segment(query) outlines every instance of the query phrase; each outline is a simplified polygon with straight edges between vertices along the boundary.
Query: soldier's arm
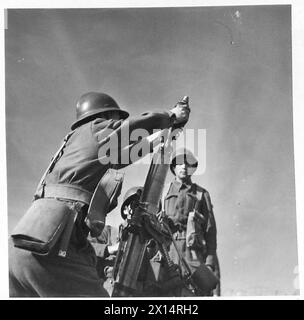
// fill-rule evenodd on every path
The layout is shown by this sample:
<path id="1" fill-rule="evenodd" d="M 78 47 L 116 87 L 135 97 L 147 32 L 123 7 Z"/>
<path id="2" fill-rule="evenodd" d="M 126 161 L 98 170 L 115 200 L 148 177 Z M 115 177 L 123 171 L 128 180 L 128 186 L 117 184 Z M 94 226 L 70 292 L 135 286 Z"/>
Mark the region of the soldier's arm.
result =
<path id="1" fill-rule="evenodd" d="M 214 272 L 217 277 L 219 280 L 221 279 L 220 268 L 219 260 L 217 255 L 216 254 L 215 264 L 215 268 Z M 216 287 L 213 291 L 213 296 L 221 296 L 221 285 L 220 280 L 219 282 Z"/>
<path id="2" fill-rule="evenodd" d="M 101 119 L 96 119 L 92 125 L 92 131 L 99 148 L 99 159 L 102 164 L 110 162 L 118 169 L 128 166 L 130 164 L 135 162 L 153 150 L 151 143 L 144 138 L 148 137 L 155 129 L 162 129 L 167 128 L 174 124 L 175 118 L 174 113 L 165 112 L 163 113 L 146 113 L 140 116 L 131 118 L 124 121 L 120 120 L 116 121 L 114 120 L 104 121 Z M 144 139 L 140 142 L 139 142 L 141 138 Z"/>
<path id="3" fill-rule="evenodd" d="M 139 129 L 145 129 L 149 134 L 153 134 L 153 130 L 160 129 L 164 129 L 168 128 L 173 125 L 176 118 L 174 114 L 169 111 L 167 112 L 158 113 L 154 112 L 146 112 L 140 115 L 141 116 L 132 117 L 124 121 L 124 122 L 121 127 L 128 126 L 131 134 L 132 130 Z"/>
<path id="4" fill-rule="evenodd" d="M 211 202 L 210 196 L 208 192 L 205 192 L 205 197 L 208 209 L 209 214 L 208 215 L 208 220 L 206 234 L 205 241 L 206 239 L 207 252 L 206 265 L 208 265 L 215 269 L 216 263 L 217 240 L 217 230 L 216 223 L 213 211 L 213 206 Z"/>
<path id="5" fill-rule="evenodd" d="M 141 129 L 145 130 L 148 135 L 152 134 L 154 130 L 161 129 L 165 129 L 171 127 L 173 124 L 178 125 L 187 123 L 189 118 L 190 110 L 188 104 L 177 104 L 175 107 L 168 111 L 160 112 L 146 112 L 138 116 L 134 116 L 129 118 L 125 120 L 111 120 L 97 119 L 93 122 L 92 129 L 94 135 L 96 135 L 98 141 L 102 143 L 104 139 L 108 137 L 110 133 L 117 135 L 118 141 L 122 140 L 121 138 L 130 140 L 133 131 L 137 129 Z"/>
<path id="6" fill-rule="evenodd" d="M 143 129 L 147 130 L 151 135 L 155 129 L 163 129 L 171 127 L 174 124 L 178 125 L 181 124 L 186 124 L 188 120 L 190 112 L 189 106 L 187 102 L 181 104 L 179 103 L 173 108 L 171 110 L 163 112 L 146 112 L 137 117 L 132 117 L 124 121 L 122 126 L 126 125 L 129 126 L 130 131 L 137 129 Z"/>
<path id="7" fill-rule="evenodd" d="M 92 132 L 96 137 L 98 142 L 103 143 L 105 139 L 110 135 L 116 135 L 119 142 L 121 138 L 130 140 L 130 137 L 133 131 L 137 129 L 144 129 L 147 134 L 152 134 L 154 130 L 159 129 L 163 129 L 168 128 L 173 125 L 175 119 L 175 115 L 171 112 L 156 113 L 154 112 L 146 112 L 139 116 L 131 117 L 126 120 L 106 120 L 99 118 L 94 121 L 92 125 Z"/>

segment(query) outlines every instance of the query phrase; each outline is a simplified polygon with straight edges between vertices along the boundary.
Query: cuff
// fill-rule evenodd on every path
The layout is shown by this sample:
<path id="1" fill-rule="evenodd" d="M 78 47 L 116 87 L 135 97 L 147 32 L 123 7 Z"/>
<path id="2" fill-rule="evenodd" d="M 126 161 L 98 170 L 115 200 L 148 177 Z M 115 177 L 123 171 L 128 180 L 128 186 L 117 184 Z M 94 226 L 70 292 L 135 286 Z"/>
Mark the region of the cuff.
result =
<path id="1" fill-rule="evenodd" d="M 171 111 L 167 111 L 168 117 L 169 115 L 170 124 L 173 125 L 176 119 L 176 115 L 172 112 Z"/>

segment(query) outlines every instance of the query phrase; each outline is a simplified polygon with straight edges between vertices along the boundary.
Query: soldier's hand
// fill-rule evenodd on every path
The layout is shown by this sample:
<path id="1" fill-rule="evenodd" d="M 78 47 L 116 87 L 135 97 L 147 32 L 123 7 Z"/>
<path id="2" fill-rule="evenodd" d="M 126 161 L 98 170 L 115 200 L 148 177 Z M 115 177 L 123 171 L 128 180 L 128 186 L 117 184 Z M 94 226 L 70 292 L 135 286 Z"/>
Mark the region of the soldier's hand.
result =
<path id="1" fill-rule="evenodd" d="M 184 104 L 178 103 L 174 108 L 170 110 L 173 114 L 175 114 L 176 119 L 175 120 L 175 124 L 186 124 L 189 118 L 190 110 L 188 104 Z"/>
<path id="2" fill-rule="evenodd" d="M 119 242 L 116 243 L 116 244 L 108 246 L 108 251 L 110 255 L 115 254 L 117 253 L 119 246 Z"/>
<path id="3" fill-rule="evenodd" d="M 171 218 L 167 216 L 163 216 L 162 221 L 165 225 L 166 223 L 167 228 L 168 226 L 169 228 L 171 232 L 171 233 L 175 233 L 178 229 L 178 225 L 177 227 L 174 222 Z"/>
<path id="4" fill-rule="evenodd" d="M 113 276 L 113 267 L 111 266 L 106 266 L 104 269 L 104 273 L 107 279 L 108 278 L 112 278 Z"/>

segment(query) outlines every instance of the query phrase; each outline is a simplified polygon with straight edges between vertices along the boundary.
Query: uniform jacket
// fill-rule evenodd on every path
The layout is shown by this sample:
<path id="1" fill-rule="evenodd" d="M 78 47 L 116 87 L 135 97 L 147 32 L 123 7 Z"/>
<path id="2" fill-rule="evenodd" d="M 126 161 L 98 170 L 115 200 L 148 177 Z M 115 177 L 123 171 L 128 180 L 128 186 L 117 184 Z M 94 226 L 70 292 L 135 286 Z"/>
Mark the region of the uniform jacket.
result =
<path id="1" fill-rule="evenodd" d="M 120 147 L 121 134 L 128 125 L 130 134 L 132 130 L 141 128 L 148 131 L 151 135 L 154 129 L 162 129 L 167 128 L 172 124 L 173 119 L 168 111 L 161 113 L 145 113 L 140 116 L 131 118 L 123 121 L 119 120 L 107 120 L 98 118 L 77 128 L 67 143 L 62 155 L 60 159 L 46 179 L 46 185 L 51 184 L 59 184 L 63 185 L 67 184 L 88 192 L 93 192 L 102 176 L 110 166 L 100 163 L 100 159 L 99 149 L 104 145 L 104 140 L 110 132 L 116 131 L 119 144 L 116 148 Z M 119 164 L 115 167 L 120 168 L 126 166 L 126 164 Z M 123 136 L 122 139 L 128 139 L 129 137 Z"/>
<path id="2" fill-rule="evenodd" d="M 216 225 L 209 194 L 207 190 L 192 182 L 187 185 L 182 184 L 175 179 L 170 186 L 167 194 L 164 199 L 164 210 L 166 215 L 171 218 L 181 233 L 185 234 L 186 232 L 187 223 L 189 212 L 193 211 L 197 203 L 197 211 L 202 214 L 204 218 L 202 222 L 203 237 L 205 241 L 206 247 L 205 255 L 207 259 L 206 263 L 210 264 L 214 267 L 214 256 L 216 255 L 217 243 L 217 234 Z M 203 196 L 198 200 L 197 192 L 199 191 Z M 207 207 L 211 205 L 211 210 Z M 206 199 L 208 199 L 209 204 L 208 204 Z"/>
<path id="3" fill-rule="evenodd" d="M 127 126 L 131 135 L 133 129 L 142 128 L 152 133 L 153 129 L 162 129 L 170 127 L 174 123 L 174 118 L 170 112 L 161 113 L 145 113 L 140 116 L 118 121 L 98 118 L 82 125 L 76 129 L 67 142 L 59 159 L 55 164 L 50 173 L 46 176 L 42 194 L 39 192 L 35 197 L 53 198 L 55 202 L 61 200 L 77 204 L 78 217 L 76 221 L 71 235 L 66 258 L 58 257 L 58 251 L 60 247 L 60 239 L 48 256 L 38 256 L 27 251 L 12 247 L 10 251 L 10 296 L 54 296 L 58 297 L 69 296 L 99 296 L 108 295 L 101 285 L 96 269 L 96 256 L 93 248 L 87 239 L 89 231 L 84 221 L 87 211 L 90 198 L 100 180 L 111 164 L 102 164 L 99 159 L 102 155 L 99 150 L 105 144 L 105 139 L 113 129 L 120 141 L 121 136 L 128 141 L 129 137 L 121 133 Z M 129 164 L 118 163 L 117 168 L 124 167 Z M 118 144 L 117 150 L 122 146 Z"/>
<path id="4" fill-rule="evenodd" d="M 105 139 L 114 132 L 117 137 L 117 150 L 121 147 L 121 140 L 125 139 L 125 144 L 129 143 L 129 137 L 124 134 L 128 131 L 131 137 L 132 130 L 139 129 L 146 129 L 151 135 L 155 129 L 162 129 L 167 128 L 173 123 L 174 119 L 170 112 L 156 113 L 147 112 L 139 116 L 124 120 L 106 120 L 102 118 L 98 118 L 77 128 L 66 144 L 62 155 L 52 170 L 45 179 L 44 196 L 48 196 L 79 201 L 83 205 L 82 214 L 71 237 L 71 243 L 77 246 L 77 242 L 85 243 L 89 231 L 83 222 L 85 217 L 90 198 L 100 180 L 111 164 L 102 164 L 100 158 L 105 155 L 100 152 L 100 148 L 104 147 Z M 129 164 L 119 163 L 114 166 L 119 169 L 124 167 Z M 52 187 L 55 187 L 55 195 Z"/>

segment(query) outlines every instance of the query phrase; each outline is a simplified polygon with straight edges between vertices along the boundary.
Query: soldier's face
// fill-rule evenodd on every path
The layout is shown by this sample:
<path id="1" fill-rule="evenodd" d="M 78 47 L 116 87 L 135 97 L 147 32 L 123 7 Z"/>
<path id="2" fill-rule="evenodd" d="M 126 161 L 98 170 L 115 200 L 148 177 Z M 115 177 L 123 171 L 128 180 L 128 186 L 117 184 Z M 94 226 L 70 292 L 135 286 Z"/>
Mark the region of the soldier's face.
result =
<path id="1" fill-rule="evenodd" d="M 186 163 L 181 163 L 183 164 L 176 164 L 175 169 L 174 169 L 176 177 L 182 180 L 186 179 L 187 178 L 193 174 L 193 169 L 190 165 Z"/>
<path id="2" fill-rule="evenodd" d="M 182 163 L 184 164 L 176 164 L 175 169 L 175 173 L 177 178 L 181 179 L 185 179 L 188 175 L 188 167 L 186 163 Z"/>
<path id="3" fill-rule="evenodd" d="M 132 215 L 132 208 L 130 204 L 126 205 L 125 205 L 123 209 L 123 212 L 126 217 L 126 219 L 127 221 L 131 219 Z"/>
<path id="4" fill-rule="evenodd" d="M 133 213 L 135 209 L 136 203 L 137 203 L 136 201 L 138 199 L 131 201 L 131 202 L 123 207 L 123 212 L 127 218 L 127 220 L 131 219 Z"/>

